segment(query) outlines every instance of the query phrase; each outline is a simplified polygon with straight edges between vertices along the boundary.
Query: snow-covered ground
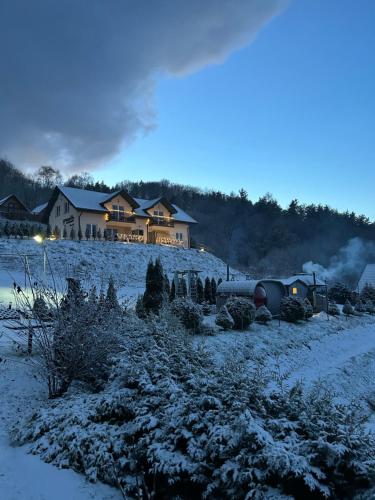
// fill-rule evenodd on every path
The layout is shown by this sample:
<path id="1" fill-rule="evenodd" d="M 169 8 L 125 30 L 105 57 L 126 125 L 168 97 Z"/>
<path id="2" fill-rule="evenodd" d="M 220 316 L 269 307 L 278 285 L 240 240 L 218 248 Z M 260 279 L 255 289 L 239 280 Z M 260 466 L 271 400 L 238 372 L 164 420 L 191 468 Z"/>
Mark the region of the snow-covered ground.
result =
<path id="1" fill-rule="evenodd" d="M 10 290 L 14 279 L 23 286 L 25 281 L 24 272 L 24 260 L 23 255 L 28 255 L 28 263 L 31 273 L 35 278 L 51 282 L 51 268 L 58 284 L 63 286 L 66 276 L 81 277 L 85 282 L 94 284 L 99 288 L 107 283 L 110 275 L 114 276 L 119 292 L 119 297 L 135 297 L 144 290 L 144 284 L 147 265 L 150 259 L 159 257 L 168 276 L 172 278 L 174 271 L 193 269 L 201 271 L 202 279 L 206 276 L 225 279 L 226 273 L 226 264 L 212 254 L 194 249 L 187 249 L 156 245 L 149 245 L 117 242 L 57 241 L 45 241 L 45 247 L 47 252 L 48 262 L 44 274 L 43 255 L 43 246 L 32 240 L 0 239 L 0 303 L 7 304 L 14 299 Z M 236 278 L 243 277 L 241 273 L 231 269 Z"/>
<path id="2" fill-rule="evenodd" d="M 291 385 L 300 380 L 308 387 L 320 380 L 330 385 L 341 402 L 348 402 L 354 399 L 366 405 L 367 399 L 371 399 L 375 405 L 375 390 L 373 383 L 375 376 L 375 317 L 368 315 L 357 316 L 347 319 L 343 316 L 327 319 L 327 315 L 322 313 L 313 317 L 310 321 L 295 325 L 276 321 L 267 326 L 253 324 L 246 332 L 223 332 L 215 336 L 200 338 L 214 354 L 219 362 L 233 349 L 249 355 L 249 360 L 255 356 L 280 375 L 285 384 Z M 212 324 L 214 319 L 210 317 L 208 321 Z"/>
<path id="3" fill-rule="evenodd" d="M 0 499 L 5 500 L 116 500 L 123 498 L 118 491 L 106 485 L 99 483 L 94 485 L 87 482 L 83 476 L 67 469 L 61 470 L 40 460 L 38 456 L 28 454 L 28 447 L 13 447 L 9 441 L 8 429 L 26 413 L 43 405 L 46 395 L 46 390 L 36 378 L 31 366 L 15 349 L 9 334 L 1 320 L 0 325 Z"/>

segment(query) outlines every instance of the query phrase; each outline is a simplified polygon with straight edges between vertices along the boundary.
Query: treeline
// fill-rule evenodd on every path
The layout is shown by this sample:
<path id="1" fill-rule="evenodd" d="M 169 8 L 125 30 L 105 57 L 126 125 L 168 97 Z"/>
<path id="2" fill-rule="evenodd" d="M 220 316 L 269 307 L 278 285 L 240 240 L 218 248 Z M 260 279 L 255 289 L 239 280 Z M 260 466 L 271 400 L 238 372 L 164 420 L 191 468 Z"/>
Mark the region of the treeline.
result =
<path id="1" fill-rule="evenodd" d="M 72 175 L 64 184 L 68 186 L 108 192 L 123 188 L 133 196 L 143 198 L 153 198 L 164 196 L 187 211 L 192 216 L 200 222 L 191 228 L 192 240 L 196 245 L 205 245 L 208 249 L 231 265 L 250 272 L 254 275 L 286 275 L 301 271 L 302 263 L 312 260 L 327 266 L 331 257 L 352 238 L 357 237 L 370 241 L 375 239 L 375 224 L 363 215 L 358 215 L 353 212 L 340 212 L 326 205 L 303 204 L 296 200 L 292 200 L 287 208 L 283 209 L 269 193 L 253 202 L 243 188 L 237 193 L 226 194 L 219 191 L 208 191 L 163 180 L 156 182 L 135 182 L 125 181 L 110 187 L 103 182 L 97 182 L 87 173 Z M 61 175 L 57 170 L 50 167 L 41 167 L 32 178 L 25 175 L 8 162 L 0 160 L 1 177 L 5 180 L 0 184 L 0 198 L 14 192 L 30 207 L 47 201 L 54 184 L 63 182 Z"/>

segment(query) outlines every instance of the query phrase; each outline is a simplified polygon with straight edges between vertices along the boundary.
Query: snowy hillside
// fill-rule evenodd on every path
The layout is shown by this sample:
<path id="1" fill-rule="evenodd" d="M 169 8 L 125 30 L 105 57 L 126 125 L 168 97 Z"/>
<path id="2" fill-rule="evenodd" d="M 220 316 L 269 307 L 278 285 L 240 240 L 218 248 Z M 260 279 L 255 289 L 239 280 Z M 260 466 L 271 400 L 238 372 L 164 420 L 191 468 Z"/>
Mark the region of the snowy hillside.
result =
<path id="1" fill-rule="evenodd" d="M 46 247 L 49 263 L 47 267 L 47 279 L 51 280 L 50 266 L 53 270 L 54 278 L 63 283 L 65 277 L 72 276 L 79 277 L 90 283 L 94 283 L 99 287 L 106 282 L 111 274 L 114 276 L 120 296 L 136 296 L 143 290 L 146 271 L 148 262 L 152 258 L 160 257 L 165 271 L 171 279 L 175 270 L 182 270 L 193 269 L 200 270 L 202 278 L 206 276 L 225 279 L 226 273 L 226 264 L 215 256 L 207 252 L 201 252 L 195 249 L 184 249 L 164 246 L 122 243 L 118 242 L 104 242 L 46 241 Z M 21 255 L 27 254 L 31 272 L 36 278 L 43 279 L 43 248 L 33 240 L 8 240 L 2 239 L 0 243 L 0 299 L 6 300 L 4 287 L 8 289 L 13 277 L 21 281 L 24 267 Z M 236 277 L 240 277 L 241 273 L 231 270 Z"/>

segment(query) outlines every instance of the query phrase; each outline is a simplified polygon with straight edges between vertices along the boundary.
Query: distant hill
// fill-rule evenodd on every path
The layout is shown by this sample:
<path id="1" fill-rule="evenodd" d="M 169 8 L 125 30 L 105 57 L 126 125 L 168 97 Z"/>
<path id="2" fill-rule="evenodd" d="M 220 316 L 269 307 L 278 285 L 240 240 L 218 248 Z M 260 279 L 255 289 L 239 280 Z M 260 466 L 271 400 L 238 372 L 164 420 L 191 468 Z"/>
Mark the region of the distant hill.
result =
<path id="1" fill-rule="evenodd" d="M 287 209 L 282 209 L 276 200 L 268 194 L 256 201 L 250 200 L 245 190 L 228 195 L 218 191 L 206 191 L 193 187 L 176 184 L 163 180 L 156 182 L 133 182 L 125 181 L 114 186 L 107 186 L 104 182 L 96 183 L 86 175 L 76 175 L 67 180 L 67 185 L 89 189 L 109 191 L 122 188 L 128 191 L 134 196 L 142 198 L 152 198 L 164 196 L 180 206 L 200 222 L 192 228 L 193 243 L 205 245 L 213 253 L 231 265 L 255 275 L 286 275 L 301 271 L 303 263 L 312 260 L 327 266 L 329 260 L 350 239 L 356 237 L 369 241 L 375 241 L 375 224 L 366 217 L 352 212 L 341 213 L 327 205 L 305 205 L 293 199 Z M 18 195 L 31 207 L 48 200 L 50 191 L 35 180 L 27 177 L 9 163 L 0 160 L 1 177 L 3 181 L 0 185 L 0 197 L 13 192 Z"/>

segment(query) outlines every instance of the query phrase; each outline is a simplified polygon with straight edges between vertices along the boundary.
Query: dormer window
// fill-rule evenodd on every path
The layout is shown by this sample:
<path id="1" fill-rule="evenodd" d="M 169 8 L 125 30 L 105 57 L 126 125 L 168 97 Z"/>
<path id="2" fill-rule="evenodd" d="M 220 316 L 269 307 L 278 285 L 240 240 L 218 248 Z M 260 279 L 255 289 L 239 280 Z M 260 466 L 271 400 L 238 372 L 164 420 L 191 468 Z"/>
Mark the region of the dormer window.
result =
<path id="1" fill-rule="evenodd" d="M 113 206 L 112 204 L 111 215 L 111 219 L 115 221 L 125 221 L 125 210 L 124 206 L 123 206 L 115 204 Z"/>
<path id="2" fill-rule="evenodd" d="M 154 210 L 154 216 L 159 217 L 164 217 L 164 212 L 160 210 Z"/>

